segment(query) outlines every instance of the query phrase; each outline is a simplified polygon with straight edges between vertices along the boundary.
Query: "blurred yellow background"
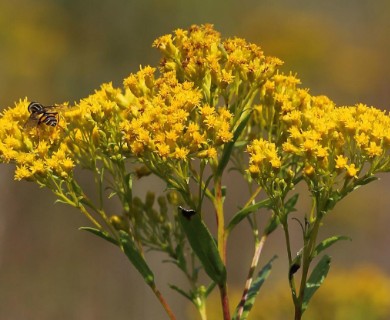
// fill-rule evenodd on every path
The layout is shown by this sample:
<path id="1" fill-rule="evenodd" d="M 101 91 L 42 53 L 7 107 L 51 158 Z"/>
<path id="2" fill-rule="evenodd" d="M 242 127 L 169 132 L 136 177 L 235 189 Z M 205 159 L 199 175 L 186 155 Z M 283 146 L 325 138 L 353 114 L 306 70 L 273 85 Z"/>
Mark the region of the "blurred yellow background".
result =
<path id="1" fill-rule="evenodd" d="M 0 108 L 4 108 L 25 97 L 47 104 L 77 101 L 91 93 L 103 82 L 113 81 L 114 85 L 120 86 L 123 78 L 143 65 L 159 63 L 157 50 L 150 48 L 154 39 L 177 28 L 187 28 L 192 24 L 213 23 L 223 37 L 238 36 L 260 45 L 266 54 L 277 56 L 286 62 L 282 70 L 295 72 L 312 94 L 326 94 L 339 105 L 361 102 L 383 109 L 390 107 L 390 63 L 390 4 L 389 0 L 299 1 L 278 0 L 270 1 L 241 0 L 192 1 L 122 0 L 105 1 L 53 0 L 2 0 L 0 4 Z M 53 205 L 55 196 L 31 183 L 13 181 L 13 167 L 1 165 L 0 173 L 0 319 L 58 320 L 85 319 L 166 319 L 164 312 L 142 279 L 121 253 L 109 244 L 77 229 L 87 223 L 76 210 L 59 204 Z M 389 189 L 390 177 L 384 175 L 381 180 L 356 191 L 341 203 L 327 218 L 321 236 L 340 234 L 352 237 L 352 242 L 340 242 L 328 251 L 333 258 L 329 279 L 335 269 L 357 268 L 361 265 L 374 265 L 370 269 L 390 277 Z M 231 235 L 229 259 L 230 283 L 237 288 L 243 285 L 252 254 L 252 246 L 243 252 L 244 241 L 251 242 L 247 226 L 241 226 Z M 157 280 L 180 319 L 190 318 L 187 312 L 195 312 L 184 300 L 163 284 L 184 280 L 174 270 L 159 262 L 161 257 L 153 253 L 148 257 L 157 273 Z M 262 262 L 275 253 L 279 255 L 267 284 L 267 297 L 272 294 L 272 284 L 286 278 L 286 266 L 284 242 L 280 231 L 270 237 Z M 159 186 L 158 182 L 149 180 L 136 187 L 135 192 L 140 194 L 151 185 Z M 303 198 L 297 216 L 308 210 L 308 203 Z M 299 225 L 296 225 L 296 251 L 299 249 Z M 236 204 L 233 199 L 225 205 L 233 212 Z M 230 189 L 229 193 L 239 195 L 239 190 Z M 232 185 L 236 178 L 233 174 L 229 179 Z M 266 293 L 260 290 L 259 300 Z"/>

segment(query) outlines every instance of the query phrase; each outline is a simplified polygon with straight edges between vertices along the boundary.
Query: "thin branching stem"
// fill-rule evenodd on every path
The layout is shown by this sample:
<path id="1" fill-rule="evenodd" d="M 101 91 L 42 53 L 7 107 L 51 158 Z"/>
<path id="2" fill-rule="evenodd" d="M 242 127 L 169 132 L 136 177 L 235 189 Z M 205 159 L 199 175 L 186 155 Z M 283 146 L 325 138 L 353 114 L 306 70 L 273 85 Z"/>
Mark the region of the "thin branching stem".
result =
<path id="1" fill-rule="evenodd" d="M 156 283 L 152 283 L 150 287 L 165 310 L 170 320 L 176 320 L 176 317 L 173 312 L 169 305 L 161 293 L 157 288 L 155 284 Z"/>
<path id="2" fill-rule="evenodd" d="M 267 235 L 265 234 L 261 237 L 260 241 L 256 241 L 255 248 L 255 252 L 252 261 L 251 266 L 248 273 L 246 282 L 242 296 L 239 305 L 237 313 L 237 320 L 240 320 L 243 312 L 245 304 L 248 298 L 248 293 L 251 285 L 253 281 L 253 275 L 258 264 L 259 259 L 266 240 L 267 239 Z"/>

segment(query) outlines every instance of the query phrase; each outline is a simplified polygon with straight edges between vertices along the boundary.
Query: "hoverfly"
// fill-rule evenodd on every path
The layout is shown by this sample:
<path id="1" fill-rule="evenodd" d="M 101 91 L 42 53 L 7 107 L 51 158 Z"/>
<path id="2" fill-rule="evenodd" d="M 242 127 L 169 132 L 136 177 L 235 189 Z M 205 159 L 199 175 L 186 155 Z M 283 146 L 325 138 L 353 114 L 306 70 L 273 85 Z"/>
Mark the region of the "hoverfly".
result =
<path id="1" fill-rule="evenodd" d="M 24 125 L 24 128 L 28 128 L 34 126 L 38 127 L 39 125 L 44 124 L 48 126 L 55 127 L 58 125 L 59 119 L 59 113 L 54 109 L 60 106 L 44 106 L 37 102 L 31 102 L 28 107 L 28 112 L 29 110 L 30 115 L 28 119 Z"/>

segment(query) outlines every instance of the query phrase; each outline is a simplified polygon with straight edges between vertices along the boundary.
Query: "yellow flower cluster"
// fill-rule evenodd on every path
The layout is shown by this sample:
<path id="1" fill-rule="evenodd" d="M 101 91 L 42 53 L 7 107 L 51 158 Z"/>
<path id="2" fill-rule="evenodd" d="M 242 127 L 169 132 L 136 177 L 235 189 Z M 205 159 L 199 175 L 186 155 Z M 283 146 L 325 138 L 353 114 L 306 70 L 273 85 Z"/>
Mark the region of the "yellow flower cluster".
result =
<path id="1" fill-rule="evenodd" d="M 25 99 L 17 102 L 14 108 L 9 108 L 3 111 L 0 118 L 0 161 L 6 163 L 12 162 L 16 164 L 15 177 L 16 180 L 29 179 L 34 179 L 40 181 L 44 180 L 47 175 L 51 174 L 61 178 L 66 179 L 74 167 L 74 163 L 67 147 L 65 135 L 66 123 L 60 120 L 57 126 L 53 127 L 42 124 L 33 126 L 28 125 L 29 114 L 28 109 L 29 102 Z"/>
<path id="2" fill-rule="evenodd" d="M 119 127 L 128 106 L 130 97 L 123 94 L 122 90 L 113 87 L 111 83 L 107 83 L 102 85 L 100 89 L 95 91 L 95 93 L 82 100 L 75 106 L 66 110 L 62 113 L 68 124 L 67 130 L 68 142 L 68 146 L 71 151 L 76 162 L 87 168 L 94 169 L 97 161 L 102 160 L 103 162 L 107 159 L 116 160 L 122 159 L 127 150 L 122 141 L 122 134 Z"/>
<path id="3" fill-rule="evenodd" d="M 162 72 L 173 71 L 177 74 L 178 81 L 188 80 L 195 83 L 201 90 L 206 99 L 211 99 L 210 103 L 214 103 L 213 96 L 214 92 L 221 95 L 228 101 L 230 93 L 236 94 L 235 90 L 241 87 L 259 86 L 271 75 L 275 72 L 277 66 L 282 64 L 281 60 L 273 57 L 264 56 L 262 50 L 256 45 L 246 42 L 244 39 L 236 38 L 221 40 L 220 34 L 214 30 L 212 25 L 207 24 L 200 26 L 194 25 L 188 30 L 177 29 L 173 35 L 166 35 L 159 38 L 152 44 L 162 52 L 164 57 L 161 62 Z"/>
<path id="4" fill-rule="evenodd" d="M 159 69 L 148 66 L 124 79 L 123 89 L 115 88 L 110 83 L 102 85 L 100 89 L 74 106 L 58 109 L 59 123 L 54 128 L 43 123 L 27 130 L 24 125 L 30 115 L 27 109 L 29 103 L 26 99 L 17 103 L 15 107 L 3 111 L 0 120 L 0 162 L 12 162 L 17 164 L 15 179 L 41 179 L 49 174 L 63 178 L 68 178 L 77 164 L 94 169 L 98 160 L 110 168 L 109 161 L 122 161 L 129 158 L 145 163 L 152 171 L 161 170 L 161 163 L 169 164 L 172 168 L 180 162 L 187 165 L 192 158 L 208 159 L 217 164 L 226 144 L 232 141 L 237 129 L 244 119 L 250 116 L 245 128 L 235 138 L 239 149 L 254 140 L 247 148 L 250 155 L 249 172 L 255 177 L 284 174 L 286 168 L 297 176 L 301 174 L 310 179 L 317 179 L 320 175 L 334 182 L 336 177 L 343 173 L 345 177 L 357 179 L 368 162 L 368 170 L 372 173 L 389 169 L 388 149 L 389 145 L 389 116 L 384 112 L 362 105 L 351 107 L 337 107 L 327 98 L 310 96 L 307 90 L 298 88 L 300 82 L 295 76 L 277 73 L 277 67 L 282 63 L 279 59 L 265 56 L 259 47 L 239 38 L 222 40 L 219 33 L 211 25 L 193 26 L 187 30 L 178 29 L 173 34 L 158 38 L 153 44 L 164 54 Z"/>
<path id="5" fill-rule="evenodd" d="M 133 155 L 152 158 L 156 156 L 163 160 L 172 159 L 187 161 L 189 157 L 213 158 L 217 156 L 216 147 L 232 140 L 231 123 L 232 114 L 225 108 L 216 108 L 202 102 L 200 90 L 194 87 L 192 82 L 185 81 L 180 84 L 174 72 L 166 72 L 159 79 L 155 80 L 152 73 L 148 73 L 154 69 L 148 67 L 124 80 L 124 85 L 134 96 L 125 117 L 120 125 L 126 142 Z M 145 72 L 147 72 L 149 81 L 145 80 Z M 150 85 L 150 89 L 144 85 L 147 81 Z"/>
<path id="6" fill-rule="evenodd" d="M 238 118 L 227 105 L 219 106 L 220 91 L 211 97 L 211 88 L 215 86 L 210 81 L 211 74 L 225 89 L 240 72 L 247 77 L 251 72 L 263 77 L 267 68 L 254 68 L 253 63 L 262 63 L 265 59 L 261 52 L 256 46 L 248 45 L 242 40 L 232 40 L 223 47 L 218 33 L 210 25 L 198 27 L 194 26 L 189 31 L 177 30 L 174 37 L 165 36 L 155 41 L 155 45 L 170 55 L 171 61 L 166 60 L 158 76 L 155 68 L 147 66 L 125 79 L 123 89 L 114 88 L 111 84 L 105 84 L 97 91 L 74 106 L 58 109 L 59 124 L 52 127 L 42 123 L 35 123 L 33 127 L 27 130 L 24 125 L 30 115 L 27 108 L 30 102 L 26 99 L 2 113 L 0 133 L 1 140 L 0 149 L 1 161 L 17 163 L 15 179 L 30 179 L 41 180 L 48 175 L 67 178 L 76 164 L 92 169 L 97 168 L 97 162 L 101 161 L 104 166 L 110 167 L 110 161 L 121 161 L 127 158 L 135 158 L 150 165 L 151 169 L 156 168 L 156 164 L 169 160 L 186 162 L 194 157 L 216 160 L 224 145 L 232 140 L 234 124 Z M 168 65 L 176 61 L 177 67 L 169 69 Z M 234 41 L 241 47 L 234 50 Z M 177 47 L 173 48 L 169 41 L 173 41 Z"/>
<path id="7" fill-rule="evenodd" d="M 125 86 L 134 94 L 133 101 L 125 118 L 121 124 L 124 139 L 133 155 L 151 159 L 157 156 L 161 160 L 165 161 L 169 159 L 187 161 L 189 157 L 216 157 L 215 147 L 231 140 L 232 136 L 230 129 L 230 120 L 232 116 L 229 111 L 223 108 L 218 109 L 202 103 L 200 91 L 194 87 L 193 83 L 185 81 L 180 84 L 174 72 L 165 73 L 157 80 L 150 76 L 151 89 L 142 89 L 145 77 L 145 68 L 135 75 L 132 75 L 124 81 Z M 146 70 L 151 70 L 148 66 Z"/>
<path id="8" fill-rule="evenodd" d="M 263 139 L 256 139 L 247 148 L 247 149 L 251 156 L 250 160 L 249 171 L 253 177 L 259 177 L 260 175 L 269 173 L 273 171 L 277 171 L 281 165 L 281 160 L 277 152 L 275 144 L 270 142 Z"/>
<path id="9" fill-rule="evenodd" d="M 343 173 L 344 179 L 358 179 L 360 174 L 366 174 L 371 175 L 381 171 L 388 171 L 390 167 L 389 149 L 390 129 L 390 116 L 385 112 L 362 104 L 346 107 L 338 107 L 325 96 L 310 96 L 306 90 L 298 89 L 299 80 L 292 76 L 276 75 L 267 81 L 261 93 L 259 106 L 255 108 L 255 114 L 252 126 L 254 131 L 261 128 L 269 134 L 268 141 L 260 140 L 254 141 L 246 148 L 250 155 L 249 166 L 249 171 L 254 178 L 258 178 L 259 174 L 263 173 L 263 179 L 273 174 L 275 168 L 283 167 L 294 171 L 295 175 L 302 175 L 314 182 L 330 189 L 341 182 L 336 178 Z M 279 164 L 275 167 L 275 158 Z"/>

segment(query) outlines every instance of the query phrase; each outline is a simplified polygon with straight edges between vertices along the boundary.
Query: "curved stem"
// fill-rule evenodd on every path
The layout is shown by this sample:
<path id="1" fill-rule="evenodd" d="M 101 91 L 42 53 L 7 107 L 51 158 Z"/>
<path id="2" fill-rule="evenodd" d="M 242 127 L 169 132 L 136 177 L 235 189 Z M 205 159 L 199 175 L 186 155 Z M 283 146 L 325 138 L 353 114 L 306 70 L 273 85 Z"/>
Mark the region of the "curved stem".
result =
<path id="1" fill-rule="evenodd" d="M 80 205 L 77 206 L 77 207 L 87 218 L 89 220 L 100 230 L 103 230 L 103 228 L 92 216 L 84 206 Z"/>
<path id="2" fill-rule="evenodd" d="M 157 288 L 154 282 L 150 285 L 150 286 L 154 293 L 165 310 L 167 314 L 171 320 L 176 320 L 176 318 L 172 310 L 165 299 L 164 298 L 160 291 Z"/>
<path id="3" fill-rule="evenodd" d="M 239 304 L 239 307 L 237 313 L 237 320 L 241 319 L 241 316 L 244 310 L 244 306 L 248 296 L 249 289 L 252 283 L 253 279 L 253 275 L 256 268 L 258 264 L 259 258 L 261 254 L 265 242 L 267 238 L 267 237 L 266 233 L 261 237 L 260 241 L 257 241 L 255 247 L 255 252 L 252 261 L 251 266 L 249 270 L 245 286 L 241 300 Z"/>
<path id="4" fill-rule="evenodd" d="M 85 208 L 85 207 L 79 204 L 74 193 L 70 193 L 73 198 L 74 199 L 70 199 L 67 195 L 64 194 L 62 189 L 60 185 L 58 185 L 54 180 L 54 183 L 56 187 L 56 189 L 52 189 L 53 193 L 64 203 L 68 204 L 74 207 L 79 209 L 85 216 L 89 221 L 91 221 L 94 226 L 100 230 L 104 230 L 103 229 L 101 225 Z"/>

